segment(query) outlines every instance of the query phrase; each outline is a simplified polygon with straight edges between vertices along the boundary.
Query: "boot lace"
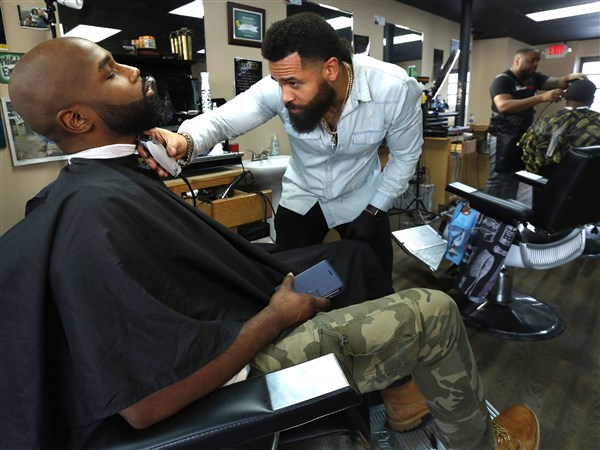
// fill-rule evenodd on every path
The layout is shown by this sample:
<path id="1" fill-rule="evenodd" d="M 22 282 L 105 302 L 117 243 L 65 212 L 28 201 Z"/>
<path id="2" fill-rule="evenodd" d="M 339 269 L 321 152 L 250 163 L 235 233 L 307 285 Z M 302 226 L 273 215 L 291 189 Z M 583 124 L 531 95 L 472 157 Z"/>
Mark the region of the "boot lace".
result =
<path id="1" fill-rule="evenodd" d="M 493 423 L 493 427 L 495 432 L 497 444 L 502 445 L 507 444 L 511 441 L 511 437 L 509 433 L 506 429 L 499 425 L 495 423 Z"/>

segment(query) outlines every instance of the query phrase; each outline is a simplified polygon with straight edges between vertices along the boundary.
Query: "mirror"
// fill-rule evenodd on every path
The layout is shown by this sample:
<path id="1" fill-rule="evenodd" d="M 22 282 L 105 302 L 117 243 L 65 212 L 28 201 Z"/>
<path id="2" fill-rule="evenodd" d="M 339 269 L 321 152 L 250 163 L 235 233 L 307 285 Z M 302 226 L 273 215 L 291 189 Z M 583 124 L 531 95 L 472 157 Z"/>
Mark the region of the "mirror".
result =
<path id="1" fill-rule="evenodd" d="M 85 0 L 81 10 L 73 9 L 59 4 L 57 10 L 63 30 L 63 36 L 79 25 L 88 25 L 98 27 L 104 27 L 121 30 L 111 36 L 96 42 L 115 55 L 121 55 L 126 53 L 123 47 L 124 41 L 130 41 L 139 37 L 149 35 L 155 37 L 157 51 L 163 58 L 171 53 L 170 32 L 180 29 L 184 27 L 193 30 L 192 41 L 192 58 L 194 62 L 206 63 L 205 45 L 204 18 L 169 13 L 177 8 L 187 5 L 193 15 L 204 16 L 202 1 L 182 0 Z"/>
<path id="2" fill-rule="evenodd" d="M 303 1 L 301 5 L 287 4 L 287 16 L 303 12 L 312 12 L 317 14 L 324 18 L 336 31 L 339 36 L 345 39 L 351 44 L 353 41 L 353 16 L 352 12 L 341 10 L 335 7 L 314 3 L 307 1 Z"/>
<path id="3" fill-rule="evenodd" d="M 421 74 L 422 66 L 421 62 L 422 56 L 423 34 L 422 32 L 414 30 L 398 25 L 390 23 L 386 23 L 384 27 L 384 61 L 396 64 L 406 69 L 410 66 L 416 66 L 417 74 Z"/>

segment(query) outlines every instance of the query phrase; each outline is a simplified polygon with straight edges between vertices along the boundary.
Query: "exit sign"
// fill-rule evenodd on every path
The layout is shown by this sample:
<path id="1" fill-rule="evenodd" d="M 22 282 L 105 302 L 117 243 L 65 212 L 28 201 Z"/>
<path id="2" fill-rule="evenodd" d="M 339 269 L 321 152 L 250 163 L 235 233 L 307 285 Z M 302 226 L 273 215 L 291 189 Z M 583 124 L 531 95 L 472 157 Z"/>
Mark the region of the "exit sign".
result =
<path id="1" fill-rule="evenodd" d="M 571 50 L 567 45 L 563 44 L 555 44 L 547 46 L 544 50 L 544 55 L 546 59 L 561 58 L 565 57 Z"/>

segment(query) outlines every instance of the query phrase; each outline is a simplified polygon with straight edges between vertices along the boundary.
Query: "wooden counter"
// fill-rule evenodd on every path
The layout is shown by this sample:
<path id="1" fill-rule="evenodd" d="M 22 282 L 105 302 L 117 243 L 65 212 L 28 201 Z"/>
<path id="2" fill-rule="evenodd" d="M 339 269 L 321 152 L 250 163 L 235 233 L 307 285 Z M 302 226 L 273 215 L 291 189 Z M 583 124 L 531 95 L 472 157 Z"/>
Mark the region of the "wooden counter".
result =
<path id="1" fill-rule="evenodd" d="M 424 180 L 424 184 L 431 184 L 435 185 L 433 206 L 434 212 L 438 212 L 447 207 L 454 198 L 451 194 L 445 191 L 447 184 L 454 181 L 459 181 L 477 188 L 484 186 L 489 172 L 488 156 L 477 153 L 477 141 L 473 139 L 460 142 L 460 137 L 447 137 L 443 138 L 431 137 L 425 137 L 423 147 L 421 164 L 426 170 Z"/>
<path id="2" fill-rule="evenodd" d="M 212 172 L 200 175 L 191 176 L 187 178 L 193 189 L 202 189 L 224 185 L 228 185 L 239 175 L 243 174 L 243 169 L 241 168 L 234 168 Z M 176 195 L 181 196 L 182 193 L 190 191 L 188 187 L 183 180 L 179 179 L 165 180 L 165 185 L 171 189 Z"/>

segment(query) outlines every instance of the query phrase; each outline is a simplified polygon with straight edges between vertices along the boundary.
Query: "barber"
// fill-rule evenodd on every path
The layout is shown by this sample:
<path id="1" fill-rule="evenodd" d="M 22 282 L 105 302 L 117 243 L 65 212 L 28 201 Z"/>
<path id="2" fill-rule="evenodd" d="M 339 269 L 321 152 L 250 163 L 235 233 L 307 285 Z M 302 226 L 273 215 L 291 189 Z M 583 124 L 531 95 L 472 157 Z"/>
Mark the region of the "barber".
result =
<path id="1" fill-rule="evenodd" d="M 168 152 L 176 158 L 189 160 L 222 140 L 236 137 L 266 122 L 278 114 L 288 134 L 291 149 L 291 159 L 283 179 L 283 192 L 274 221 L 277 244 L 288 249 L 320 243 L 330 229 L 336 229 L 342 238 L 364 241 L 375 249 L 385 273 L 392 274 L 392 248 L 388 211 L 394 200 L 406 190 L 421 152 L 422 139 L 421 86 L 401 68 L 369 57 L 353 55 L 348 46 L 324 19 L 313 13 L 301 13 L 274 23 L 267 32 L 262 47 L 262 54 L 268 61 L 270 75 L 219 108 L 182 123 L 177 134 L 157 128 L 151 132 L 166 145 Z M 377 151 L 384 142 L 390 150 L 389 160 L 382 173 Z M 166 176 L 153 160 L 147 159 L 148 164 Z"/>
<path id="2" fill-rule="evenodd" d="M 519 183 L 513 173 L 525 168 L 521 158 L 522 151 L 517 144 L 522 135 L 533 122 L 535 106 L 544 103 L 560 101 L 569 81 L 584 78 L 582 73 L 574 73 L 558 78 L 548 76 L 536 71 L 542 54 L 537 48 L 527 47 L 518 50 L 515 54 L 511 68 L 496 76 L 490 87 L 490 94 L 492 101 L 492 116 L 489 128 L 488 145 L 490 152 L 490 172 L 486 189 L 489 194 L 506 199 L 516 199 Z M 538 90 L 547 91 L 537 95 Z"/>

